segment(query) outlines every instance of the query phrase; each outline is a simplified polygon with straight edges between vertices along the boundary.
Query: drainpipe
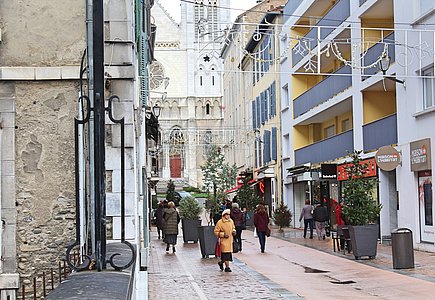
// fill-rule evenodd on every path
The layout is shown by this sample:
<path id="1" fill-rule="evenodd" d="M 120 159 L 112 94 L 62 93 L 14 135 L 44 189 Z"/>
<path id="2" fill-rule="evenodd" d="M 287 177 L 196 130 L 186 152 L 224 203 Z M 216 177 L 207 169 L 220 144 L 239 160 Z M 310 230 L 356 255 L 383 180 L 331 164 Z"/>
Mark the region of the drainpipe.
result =
<path id="1" fill-rule="evenodd" d="M 2 139 L 3 125 L 1 119 L 0 120 L 0 274 L 3 273 L 3 253 L 2 248 L 3 250 L 2 242 L 2 238 L 3 232 L 5 225 L 4 221 L 2 218 L 2 204 L 1 206 L 2 200 L 2 192 L 1 194 L 2 186 L 1 182 L 2 174 L 2 163 L 1 159 L 2 155 Z"/>
<path id="2" fill-rule="evenodd" d="M 93 0 L 87 0 L 87 62 L 88 68 L 87 72 L 88 80 L 88 95 L 90 103 L 90 107 L 94 107 L 94 73 L 93 50 Z M 87 224 L 95 224 L 95 213 L 94 208 L 95 204 L 94 175 L 94 133 L 92 129 L 94 125 L 94 113 L 91 109 L 90 113 L 89 126 L 89 173 L 89 187 L 90 191 L 89 195 L 90 199 L 89 208 L 89 220 L 86 220 Z M 90 226 L 91 248 L 92 246 L 91 252 L 95 254 L 95 229 L 93 225 Z"/>
<path id="3" fill-rule="evenodd" d="M 98 271 L 106 268 L 106 241 L 105 188 L 105 111 L 104 88 L 104 45 L 103 24 L 104 20 L 103 15 L 103 0 L 93 0 L 93 55 L 94 67 L 93 71 L 94 87 L 94 148 L 94 176 L 95 180 L 94 184 L 95 192 L 95 250 L 96 267 Z"/>

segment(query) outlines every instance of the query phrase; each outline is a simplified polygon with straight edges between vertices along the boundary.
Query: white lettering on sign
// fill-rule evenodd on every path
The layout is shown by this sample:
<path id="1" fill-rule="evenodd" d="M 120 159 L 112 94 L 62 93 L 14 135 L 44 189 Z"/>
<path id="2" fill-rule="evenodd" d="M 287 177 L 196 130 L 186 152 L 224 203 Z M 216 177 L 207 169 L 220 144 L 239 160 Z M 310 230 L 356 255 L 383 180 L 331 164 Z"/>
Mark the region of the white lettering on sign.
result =
<path id="1" fill-rule="evenodd" d="M 424 145 L 422 148 L 415 149 L 411 151 L 411 163 L 414 164 L 424 163 L 427 161 L 426 148 Z"/>
<path id="2" fill-rule="evenodd" d="M 395 154 L 387 154 L 385 155 L 378 155 L 377 158 L 378 162 L 386 162 L 384 163 L 393 162 L 398 162 L 400 159 L 399 155 Z"/>

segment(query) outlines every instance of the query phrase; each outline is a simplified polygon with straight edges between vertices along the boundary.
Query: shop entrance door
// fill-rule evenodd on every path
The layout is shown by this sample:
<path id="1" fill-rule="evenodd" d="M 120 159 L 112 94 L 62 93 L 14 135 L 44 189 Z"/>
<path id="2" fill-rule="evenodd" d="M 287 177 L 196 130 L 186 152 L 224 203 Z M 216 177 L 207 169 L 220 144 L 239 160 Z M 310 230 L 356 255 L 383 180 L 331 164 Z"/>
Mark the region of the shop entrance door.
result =
<path id="1" fill-rule="evenodd" d="M 432 181 L 431 170 L 427 171 L 422 171 L 418 172 L 419 192 L 419 200 L 420 222 L 420 233 L 422 242 L 427 242 L 434 243 L 434 232 L 435 234 L 434 225 L 434 218 L 433 214 L 434 206 L 433 208 L 432 187 Z"/>

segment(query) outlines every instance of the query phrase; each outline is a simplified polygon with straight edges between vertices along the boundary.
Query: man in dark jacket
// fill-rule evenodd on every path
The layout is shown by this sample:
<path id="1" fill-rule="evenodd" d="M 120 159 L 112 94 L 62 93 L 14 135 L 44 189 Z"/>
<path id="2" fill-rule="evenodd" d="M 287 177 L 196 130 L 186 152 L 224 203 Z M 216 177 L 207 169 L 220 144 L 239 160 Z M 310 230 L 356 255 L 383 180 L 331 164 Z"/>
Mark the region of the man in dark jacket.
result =
<path id="1" fill-rule="evenodd" d="M 317 204 L 314 210 L 313 217 L 315 224 L 317 236 L 319 240 L 324 240 L 326 235 L 325 226 L 327 219 L 328 221 L 328 216 L 326 207 L 319 204 Z"/>

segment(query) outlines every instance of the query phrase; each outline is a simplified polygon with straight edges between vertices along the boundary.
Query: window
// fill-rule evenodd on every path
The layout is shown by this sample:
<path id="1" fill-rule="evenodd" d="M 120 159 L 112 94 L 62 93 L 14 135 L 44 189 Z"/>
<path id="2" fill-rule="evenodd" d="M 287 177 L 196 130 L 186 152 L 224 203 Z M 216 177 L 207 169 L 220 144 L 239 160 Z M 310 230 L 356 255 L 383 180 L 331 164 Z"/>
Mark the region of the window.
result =
<path id="1" fill-rule="evenodd" d="M 199 80 L 200 78 L 200 86 L 202 86 L 202 76 L 200 76 Z"/>
<path id="2" fill-rule="evenodd" d="M 346 131 L 350 129 L 350 120 L 348 119 L 346 119 L 342 121 L 342 132 Z"/>
<path id="3" fill-rule="evenodd" d="M 333 126 L 326 127 L 324 130 L 324 138 L 328 138 L 335 135 L 335 125 L 331 125 Z"/>
<path id="4" fill-rule="evenodd" d="M 288 84 L 287 84 L 282 88 L 283 94 L 283 99 L 284 107 L 282 108 L 286 108 L 289 107 L 289 99 Z"/>
<path id="5" fill-rule="evenodd" d="M 214 87 L 215 83 L 214 76 L 212 76 L 212 84 Z"/>
<path id="6" fill-rule="evenodd" d="M 431 108 L 435 105 L 434 100 L 434 92 L 435 84 L 434 73 L 434 69 L 433 67 L 424 71 L 423 72 L 423 109 Z"/>
<path id="7" fill-rule="evenodd" d="M 210 105 L 208 102 L 206 105 L 206 115 L 209 115 L 210 113 Z"/>

